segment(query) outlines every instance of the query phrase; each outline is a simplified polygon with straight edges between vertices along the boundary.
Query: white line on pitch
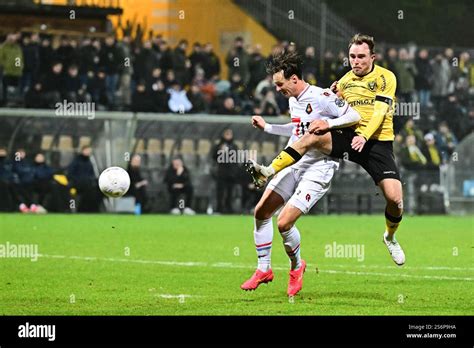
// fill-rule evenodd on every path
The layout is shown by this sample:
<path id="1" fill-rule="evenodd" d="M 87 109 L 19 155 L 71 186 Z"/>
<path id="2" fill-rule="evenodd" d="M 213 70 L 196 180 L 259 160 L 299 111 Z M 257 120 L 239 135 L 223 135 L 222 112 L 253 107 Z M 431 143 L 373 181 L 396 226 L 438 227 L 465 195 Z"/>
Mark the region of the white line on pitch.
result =
<path id="1" fill-rule="evenodd" d="M 229 268 L 235 268 L 254 269 L 256 266 L 228 263 L 217 263 L 209 264 L 205 262 L 186 262 L 170 261 L 148 260 L 127 259 L 105 258 L 78 256 L 49 255 L 45 254 L 40 254 L 39 257 L 54 258 L 58 258 L 62 259 L 66 258 L 78 260 L 95 261 L 123 262 L 128 263 L 155 264 L 173 266 L 196 267 L 204 267 Z M 415 278 L 420 279 L 451 280 L 473 281 L 474 278 L 468 277 L 430 276 L 432 275 L 411 275 L 400 273 L 389 273 L 391 274 L 383 273 L 367 272 L 347 271 L 343 271 L 324 269 L 319 269 L 319 273 L 338 274 L 361 275 L 369 275 L 393 277 Z M 278 270 L 288 270 L 288 267 L 274 267 L 271 269 Z M 308 267 L 315 267 L 309 264 L 308 264 Z"/>

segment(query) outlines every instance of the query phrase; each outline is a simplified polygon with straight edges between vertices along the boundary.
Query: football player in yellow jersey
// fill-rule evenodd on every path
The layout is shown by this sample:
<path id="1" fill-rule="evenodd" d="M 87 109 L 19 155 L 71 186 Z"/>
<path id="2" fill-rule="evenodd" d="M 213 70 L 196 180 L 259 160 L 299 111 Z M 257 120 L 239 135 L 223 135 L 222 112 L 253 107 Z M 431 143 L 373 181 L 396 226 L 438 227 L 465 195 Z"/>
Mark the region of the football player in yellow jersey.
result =
<path id="1" fill-rule="evenodd" d="M 338 102 L 348 102 L 360 115 L 362 120 L 355 126 L 338 129 L 330 129 L 327 121 L 317 120 L 312 122 L 306 134 L 279 154 L 268 167 L 252 163 L 255 168 L 254 182 L 258 185 L 263 185 L 267 179 L 283 169 L 295 163 L 310 149 L 314 148 L 332 157 L 347 159 L 361 165 L 371 176 L 382 191 L 386 200 L 385 218 L 386 224 L 383 239 L 395 263 L 400 266 L 405 263 L 405 255 L 394 235 L 402 219 L 403 207 L 402 187 L 397 166 L 393 154 L 393 115 L 396 85 L 396 77 L 392 72 L 375 64 L 374 41 L 369 35 L 356 34 L 349 43 L 349 61 L 352 69 L 338 81 L 334 82 L 330 88 L 344 98 Z"/>

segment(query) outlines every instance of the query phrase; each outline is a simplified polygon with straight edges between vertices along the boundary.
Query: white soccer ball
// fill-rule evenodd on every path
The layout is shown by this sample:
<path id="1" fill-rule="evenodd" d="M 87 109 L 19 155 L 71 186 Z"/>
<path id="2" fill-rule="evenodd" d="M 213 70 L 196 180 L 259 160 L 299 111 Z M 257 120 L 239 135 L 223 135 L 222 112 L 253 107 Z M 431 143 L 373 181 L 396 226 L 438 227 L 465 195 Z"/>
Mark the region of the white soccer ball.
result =
<path id="1" fill-rule="evenodd" d="M 126 194 L 130 186 L 130 178 L 127 172 L 123 168 L 117 167 L 109 167 L 102 172 L 99 178 L 99 187 L 103 194 L 107 196 L 112 198 L 116 198 L 121 197 Z"/>

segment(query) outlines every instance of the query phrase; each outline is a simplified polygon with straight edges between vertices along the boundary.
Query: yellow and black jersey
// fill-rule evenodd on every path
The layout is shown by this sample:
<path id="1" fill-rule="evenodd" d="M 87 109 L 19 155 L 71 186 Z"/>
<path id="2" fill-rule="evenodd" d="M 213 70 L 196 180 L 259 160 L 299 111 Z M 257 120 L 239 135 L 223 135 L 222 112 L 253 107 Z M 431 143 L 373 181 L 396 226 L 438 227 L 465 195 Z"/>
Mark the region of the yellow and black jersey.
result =
<path id="1" fill-rule="evenodd" d="M 360 114 L 361 118 L 359 124 L 353 127 L 356 133 L 370 139 L 385 141 L 394 141 L 393 120 L 393 116 L 395 104 L 396 77 L 391 71 L 375 64 L 371 72 L 361 77 L 357 76 L 351 70 L 347 73 L 338 81 L 337 88 L 341 92 L 344 99 Z M 387 103 L 390 106 L 378 128 L 374 129 L 367 127 L 374 113 L 374 105 L 376 100 Z"/>

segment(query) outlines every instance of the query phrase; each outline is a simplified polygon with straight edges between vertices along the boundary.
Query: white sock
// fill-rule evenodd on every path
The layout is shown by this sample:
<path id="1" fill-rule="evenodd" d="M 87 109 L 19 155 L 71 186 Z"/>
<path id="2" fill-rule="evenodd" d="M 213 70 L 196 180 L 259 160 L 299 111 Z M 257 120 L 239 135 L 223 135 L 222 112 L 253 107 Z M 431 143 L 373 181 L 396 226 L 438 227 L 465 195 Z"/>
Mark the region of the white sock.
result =
<path id="1" fill-rule="evenodd" d="M 270 217 L 269 219 L 261 220 L 255 219 L 254 238 L 257 252 L 258 260 L 258 264 L 257 268 L 263 272 L 268 271 L 271 267 L 271 251 L 273 235 L 273 227 L 272 220 Z"/>
<path id="2" fill-rule="evenodd" d="M 285 250 L 290 259 L 291 263 L 291 270 L 296 270 L 301 266 L 300 247 L 300 241 L 301 239 L 300 234 L 295 225 L 290 230 L 286 231 L 280 233 L 282 237 Z"/>

